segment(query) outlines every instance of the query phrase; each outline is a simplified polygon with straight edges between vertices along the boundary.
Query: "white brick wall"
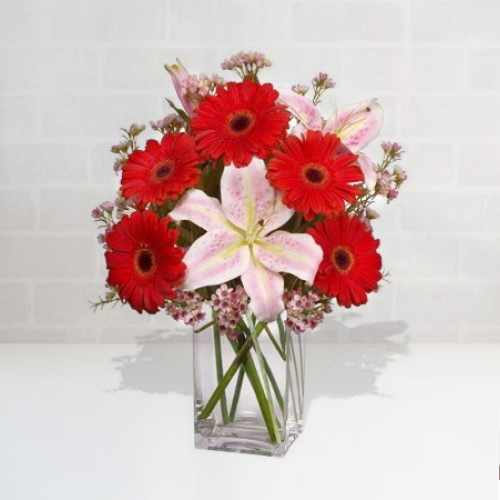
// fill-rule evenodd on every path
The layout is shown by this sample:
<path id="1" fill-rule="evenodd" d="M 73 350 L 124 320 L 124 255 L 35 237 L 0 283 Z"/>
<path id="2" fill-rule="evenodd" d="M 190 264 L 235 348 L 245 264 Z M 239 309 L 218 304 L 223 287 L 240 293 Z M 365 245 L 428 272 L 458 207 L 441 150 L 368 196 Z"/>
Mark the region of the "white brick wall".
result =
<path id="1" fill-rule="evenodd" d="M 88 213 L 97 202 L 112 197 L 115 182 L 109 145 L 118 138 L 118 127 L 161 117 L 166 108 L 161 98 L 174 93 L 162 66 L 178 56 L 194 71 L 214 72 L 222 58 L 241 48 L 264 50 L 276 62 L 266 76 L 281 85 L 307 81 L 318 70 L 329 71 L 338 82 L 337 99 L 345 103 L 377 94 L 387 111 L 383 137 L 401 140 L 408 152 L 405 164 L 411 178 L 400 199 L 375 224 L 391 279 L 365 309 L 339 312 L 336 317 L 350 325 L 404 320 L 408 325 L 407 333 L 413 340 L 500 341 L 499 302 L 500 204 L 500 3 L 496 0 L 459 1 L 417 0 L 281 0 L 133 1 L 19 0 L 4 5 L 0 22 L 0 341 L 43 341 L 104 342 L 127 341 L 150 330 L 176 327 L 165 316 L 147 317 L 119 308 L 95 314 L 88 309 L 88 302 L 100 292 L 104 274 L 102 257 Z"/>

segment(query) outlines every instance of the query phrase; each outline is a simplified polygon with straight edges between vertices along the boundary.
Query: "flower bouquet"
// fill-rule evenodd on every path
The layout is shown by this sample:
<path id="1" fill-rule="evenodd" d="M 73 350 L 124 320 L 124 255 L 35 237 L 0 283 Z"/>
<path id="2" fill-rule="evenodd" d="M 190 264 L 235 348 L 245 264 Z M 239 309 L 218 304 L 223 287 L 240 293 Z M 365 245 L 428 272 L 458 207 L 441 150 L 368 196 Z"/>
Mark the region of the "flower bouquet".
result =
<path id="1" fill-rule="evenodd" d="M 162 311 L 193 328 L 195 439 L 197 447 L 282 456 L 302 429 L 305 362 L 303 341 L 305 333 L 316 328 L 331 310 L 333 298 L 341 308 L 366 304 L 368 294 L 376 291 L 383 276 L 379 242 L 372 234 L 372 220 L 379 217 L 371 205 L 378 199 L 394 200 L 407 174 L 396 165 L 403 151 L 397 143 L 382 143 L 381 159 L 376 163 L 361 150 L 379 134 L 383 119 L 382 107 L 375 98 L 325 116 L 321 112 L 322 97 L 336 85 L 326 73 L 318 73 L 310 87 L 299 85 L 280 91 L 261 81 L 261 71 L 272 63 L 261 53 L 238 53 L 222 63 L 222 69 L 235 71 L 240 81 L 224 81 L 221 77 L 190 74 L 181 63 L 166 66 L 181 104 L 167 100 L 174 113 L 150 125 L 157 137 L 138 144 L 145 127 L 135 125 L 123 130 L 123 140 L 111 149 L 117 156 L 114 168 L 122 178 L 116 202 L 104 202 L 91 213 L 103 231 L 98 238 L 104 247 L 108 272 L 106 294 L 95 303 L 96 307 L 116 302 L 127 303 L 136 311 L 152 314 Z"/>

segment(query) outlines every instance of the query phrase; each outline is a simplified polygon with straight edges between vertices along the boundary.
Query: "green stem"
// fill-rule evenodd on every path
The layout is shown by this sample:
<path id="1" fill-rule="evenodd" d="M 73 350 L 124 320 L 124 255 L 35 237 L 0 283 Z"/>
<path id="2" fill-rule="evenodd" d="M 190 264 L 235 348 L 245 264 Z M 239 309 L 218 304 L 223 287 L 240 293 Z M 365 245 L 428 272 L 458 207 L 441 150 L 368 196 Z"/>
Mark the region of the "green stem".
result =
<path id="1" fill-rule="evenodd" d="M 245 359 L 248 352 L 252 345 L 252 340 L 249 336 L 242 344 L 239 349 L 235 358 L 222 378 L 221 382 L 218 385 L 207 402 L 205 406 L 198 416 L 201 419 L 205 419 L 209 417 L 219 400 L 222 396 L 226 388 L 238 370 L 238 369 Z M 255 334 L 258 336 L 264 328 L 264 324 L 260 323 L 256 328 Z"/>
<path id="2" fill-rule="evenodd" d="M 195 334 L 200 333 L 213 325 L 214 325 L 215 321 L 211 321 L 199 328 L 194 330 L 194 332 Z"/>
<path id="3" fill-rule="evenodd" d="M 292 356 L 293 363 L 295 374 L 297 384 L 298 394 L 298 398 L 299 408 L 302 413 L 303 409 L 303 393 L 301 381 L 298 370 L 297 361 L 294 348 L 292 336 L 290 334 L 290 338 L 289 343 Z"/>
<path id="4" fill-rule="evenodd" d="M 266 407 L 266 411 L 270 416 L 270 421 L 275 439 L 278 443 L 281 442 L 281 436 L 278 427 L 276 416 L 274 410 L 273 400 L 269 384 L 268 376 L 266 375 L 264 358 L 255 334 L 255 327 L 252 320 L 250 324 L 251 337 L 256 350 L 261 373 L 264 382 L 265 394 L 267 397 L 262 399 L 263 406 Z M 272 438 L 272 434 L 270 433 L 271 440 L 274 442 Z"/>
<path id="5" fill-rule="evenodd" d="M 265 370 L 269 378 L 281 410 L 284 412 L 284 400 L 271 368 L 264 354 L 262 354 L 264 365 Z M 276 349 L 284 361 L 286 361 L 286 356 L 280 348 L 279 344 L 274 338 L 267 324 L 264 327 L 264 328 L 270 337 Z M 250 331 L 246 325 L 247 324 L 242 323 L 241 328 L 247 335 L 251 335 Z"/>
<path id="6" fill-rule="evenodd" d="M 229 418 L 230 422 L 233 422 L 236 414 L 237 407 L 239 400 L 244 379 L 245 371 L 244 366 L 239 367 L 238 377 L 236 383 L 233 399 L 230 411 Z"/>
<path id="7" fill-rule="evenodd" d="M 301 380 L 301 389 L 303 395 L 305 391 L 305 367 L 304 356 L 303 337 L 299 335 L 298 339 L 299 349 L 299 360 L 300 364 L 299 368 Z"/>
<path id="8" fill-rule="evenodd" d="M 264 355 L 263 357 L 264 365 L 267 375 L 269 378 L 279 406 L 283 414 L 284 412 L 284 400 L 279 387 L 277 383 L 273 373 Z"/>
<path id="9" fill-rule="evenodd" d="M 292 232 L 299 232 L 299 229 L 303 221 L 303 217 L 302 214 L 297 213 L 295 214 L 296 218 L 293 228 Z"/>
<path id="10" fill-rule="evenodd" d="M 285 358 L 286 356 L 286 351 L 287 353 L 286 346 L 286 331 L 283 322 L 280 314 L 277 319 L 278 328 L 279 328 L 280 341 L 282 348 L 282 350 L 285 354 Z"/>
<path id="11" fill-rule="evenodd" d="M 298 416 L 297 401 L 295 395 L 290 365 L 290 362 L 287 362 L 286 368 L 287 370 L 287 388 L 286 392 L 287 396 L 289 391 L 292 399 L 292 406 L 294 414 L 295 420 L 297 421 L 299 420 Z M 292 338 L 288 337 L 287 342 L 287 356 L 290 360 L 290 344 Z"/>
<path id="12" fill-rule="evenodd" d="M 286 366 L 287 374 L 287 387 L 286 394 L 288 395 L 289 390 L 292 400 L 292 406 L 294 414 L 295 419 L 298 420 L 298 414 L 297 399 L 295 395 L 294 385 L 292 381 L 292 375 L 290 365 L 291 361 L 290 350 L 290 345 L 292 341 L 291 335 L 289 333 L 287 334 L 284 324 L 280 316 L 278 316 L 277 321 L 278 326 L 280 335 L 280 340 L 283 346 L 283 350 L 285 351 L 287 360 Z"/>
<path id="13" fill-rule="evenodd" d="M 269 328 L 267 324 L 264 328 L 267 334 L 280 356 L 285 362 L 286 360 L 286 356 L 285 354 L 272 334 L 272 333 Z"/>
<path id="14" fill-rule="evenodd" d="M 213 325 L 214 347 L 216 362 L 216 369 L 218 384 L 220 384 L 222 380 L 223 376 L 223 365 L 221 343 L 221 339 L 219 327 L 217 323 L 214 318 Z M 227 401 L 225 391 L 223 391 L 220 402 L 221 410 L 223 421 L 226 425 L 229 421 L 227 406 Z"/>
<path id="15" fill-rule="evenodd" d="M 254 391 L 265 424 L 269 435 L 270 441 L 274 443 L 280 442 L 280 435 L 274 423 L 274 414 L 265 393 L 259 377 L 257 369 L 250 353 L 251 352 L 247 352 L 243 363 L 244 365 L 245 371 Z M 244 337 L 242 335 L 239 340 L 240 352 L 247 343 L 248 342 L 252 343 L 253 341 L 252 337 L 247 337 L 245 341 L 243 342 Z M 238 344 L 235 340 L 232 345 L 236 352 L 238 348 Z M 263 328 L 261 328 L 259 332 L 257 326 L 255 339 Z"/>

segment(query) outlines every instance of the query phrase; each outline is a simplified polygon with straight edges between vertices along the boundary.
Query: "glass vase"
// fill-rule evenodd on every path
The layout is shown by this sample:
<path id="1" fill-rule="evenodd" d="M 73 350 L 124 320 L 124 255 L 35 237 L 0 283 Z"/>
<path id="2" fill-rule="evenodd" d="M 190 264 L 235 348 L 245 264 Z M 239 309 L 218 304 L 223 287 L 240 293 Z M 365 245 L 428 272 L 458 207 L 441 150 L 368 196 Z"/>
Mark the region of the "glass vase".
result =
<path id="1" fill-rule="evenodd" d="M 193 332 L 194 378 L 194 396 L 195 444 L 197 448 L 274 456 L 283 456 L 302 430 L 304 406 L 304 386 L 305 358 L 303 337 L 290 331 L 280 317 L 269 323 L 259 322 L 250 314 L 240 321 L 233 336 L 221 335 L 215 315 L 212 321 Z"/>

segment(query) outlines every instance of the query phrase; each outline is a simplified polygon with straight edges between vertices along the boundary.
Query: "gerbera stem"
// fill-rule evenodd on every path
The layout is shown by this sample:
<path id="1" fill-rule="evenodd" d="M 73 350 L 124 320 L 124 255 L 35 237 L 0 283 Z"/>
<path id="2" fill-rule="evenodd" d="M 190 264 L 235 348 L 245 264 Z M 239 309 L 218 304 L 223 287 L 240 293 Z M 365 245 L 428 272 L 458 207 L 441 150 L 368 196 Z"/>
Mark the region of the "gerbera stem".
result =
<path id="1" fill-rule="evenodd" d="M 268 431 L 270 431 L 269 422 L 272 428 L 272 433 L 270 432 L 271 442 L 281 442 L 281 438 L 277 423 L 276 414 L 275 416 L 273 401 L 268 378 L 265 367 L 267 363 L 264 358 L 255 334 L 255 325 L 252 319 L 250 322 L 250 329 L 251 337 L 253 341 L 260 367 L 261 374 L 264 381 L 265 392 L 267 396 L 267 400 L 265 397 L 258 403 L 261 403 L 261 411 L 267 413 L 270 417 L 270 422 L 266 421 L 268 427 Z M 274 435 L 276 441 L 272 440 Z M 267 407 L 264 410 L 263 406 Z"/>
<path id="2" fill-rule="evenodd" d="M 280 314 L 277 319 L 278 328 L 279 328 L 280 341 L 282 348 L 282 350 L 285 354 L 285 358 L 286 356 L 286 331 L 283 322 Z"/>
<path id="3" fill-rule="evenodd" d="M 292 232 L 299 232 L 300 227 L 303 221 L 303 217 L 302 214 L 296 213 L 295 216 L 296 217 L 293 229 L 292 228 Z"/>
<path id="4" fill-rule="evenodd" d="M 272 407 L 267 399 L 254 362 L 250 352 L 247 352 L 244 362 L 244 369 L 255 393 L 258 404 L 271 441 L 273 443 L 280 442 L 280 437 L 274 423 L 274 413 Z M 236 353 L 239 345 L 240 347 L 240 353 L 242 348 L 248 341 L 253 342 L 251 335 L 244 340 L 244 336 L 242 334 L 238 340 L 239 341 L 231 341 Z"/>
<path id="5" fill-rule="evenodd" d="M 290 365 L 291 361 L 290 350 L 290 346 L 292 339 L 289 333 L 287 334 L 285 327 L 281 318 L 281 316 L 278 316 L 277 321 L 280 335 L 280 339 L 283 345 L 283 348 L 286 354 L 287 361 L 286 365 L 287 375 L 287 389 L 286 387 L 287 400 L 288 402 L 288 393 L 290 393 L 292 401 L 292 407 L 295 419 L 298 421 L 299 419 L 298 414 L 297 399 L 295 395 L 295 390 Z"/>
<path id="6" fill-rule="evenodd" d="M 235 418 L 237 407 L 239 400 L 244 379 L 245 371 L 244 367 L 242 365 L 239 370 L 234 393 L 231 407 L 229 417 L 230 422 L 233 422 Z"/>
<path id="7" fill-rule="evenodd" d="M 290 393 L 292 401 L 292 406 L 295 419 L 297 421 L 299 420 L 298 413 L 297 405 L 297 401 L 295 395 L 294 385 L 291 370 L 290 364 L 288 361 L 286 365 L 287 373 L 287 388 L 286 392 L 288 401 L 288 393 Z M 291 340 L 288 336 L 287 345 L 287 357 L 290 358 L 289 353 L 289 345 Z"/>
<path id="8" fill-rule="evenodd" d="M 299 355 L 299 360 L 300 364 L 299 368 L 300 376 L 300 383 L 301 381 L 300 389 L 302 396 L 302 405 L 304 406 L 305 381 L 305 371 L 304 352 L 303 339 L 300 333 L 298 337 Z M 302 410 L 303 412 L 303 407 Z"/>
<path id="9" fill-rule="evenodd" d="M 285 354 L 274 337 L 268 326 L 269 325 L 265 325 L 265 330 L 278 353 L 283 360 L 286 361 L 286 356 Z"/>
<path id="10" fill-rule="evenodd" d="M 216 369 L 218 384 L 220 384 L 222 380 L 223 376 L 223 363 L 222 356 L 221 343 L 220 332 L 218 324 L 214 318 L 213 322 L 214 347 L 216 362 Z M 221 410 L 223 421 L 226 425 L 229 421 L 227 406 L 227 402 L 225 390 L 222 393 L 220 401 Z"/>
<path id="11" fill-rule="evenodd" d="M 197 334 L 202 332 L 213 325 L 214 325 L 215 322 L 213 321 L 211 321 L 199 328 L 194 330 L 194 333 Z"/>
<path id="12" fill-rule="evenodd" d="M 278 384 L 275 378 L 271 368 L 264 355 L 262 355 L 263 360 L 266 373 L 269 379 L 276 397 L 279 406 L 282 412 L 284 412 L 284 400 L 282 395 Z"/>
<path id="13" fill-rule="evenodd" d="M 302 413 L 303 410 L 303 393 L 301 379 L 299 376 L 299 373 L 297 364 L 297 360 L 293 343 L 293 339 L 290 335 L 289 342 L 290 349 L 292 356 L 292 358 L 297 385 L 298 393 L 298 398 L 299 408 Z"/>
<path id="14" fill-rule="evenodd" d="M 264 354 L 261 351 L 261 355 L 264 363 L 264 367 L 267 375 L 270 381 L 278 403 L 283 413 L 284 409 L 284 400 L 271 368 Z M 274 338 L 267 324 L 263 327 L 270 336 L 271 334 L 271 339 L 276 349 L 284 361 L 286 361 L 286 356 L 283 352 L 278 343 Z M 243 328 L 248 335 L 251 335 L 250 331 L 246 325 L 241 328 Z M 257 350 L 254 344 L 254 348 L 257 352 Z"/>
<path id="15" fill-rule="evenodd" d="M 203 409 L 198 416 L 201 420 L 209 417 L 216 405 L 222 396 L 226 388 L 233 378 L 246 357 L 248 352 L 252 345 L 252 337 L 247 337 L 240 347 L 235 358 L 223 376 L 222 379 L 214 391 Z M 264 323 L 260 323 L 256 326 L 255 333 L 256 337 L 261 333 L 264 328 Z"/>

